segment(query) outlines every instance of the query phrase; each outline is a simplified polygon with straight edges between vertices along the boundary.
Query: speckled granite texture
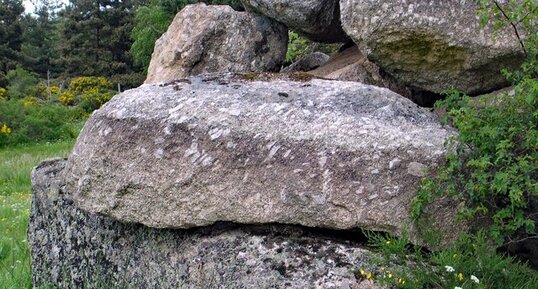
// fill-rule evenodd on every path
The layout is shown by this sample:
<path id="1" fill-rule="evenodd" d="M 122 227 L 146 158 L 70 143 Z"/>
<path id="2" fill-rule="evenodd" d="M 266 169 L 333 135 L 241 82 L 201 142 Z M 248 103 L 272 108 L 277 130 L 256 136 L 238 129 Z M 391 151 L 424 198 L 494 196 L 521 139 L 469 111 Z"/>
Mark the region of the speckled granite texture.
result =
<path id="1" fill-rule="evenodd" d="M 153 229 L 140 225 L 120 223 L 109 218 L 81 211 L 70 200 L 66 199 L 63 190 L 64 186 L 60 175 L 65 166 L 65 160 L 56 159 L 43 162 L 32 172 L 33 196 L 28 239 L 31 250 L 33 281 L 35 286 L 53 285 L 58 288 L 257 288 L 370 288 L 360 286 L 352 270 L 363 267 L 372 254 L 362 248 L 359 244 L 331 237 L 328 233 L 316 233 L 311 230 L 293 226 L 272 225 L 258 226 L 244 226 L 225 224 L 190 230 Z"/>

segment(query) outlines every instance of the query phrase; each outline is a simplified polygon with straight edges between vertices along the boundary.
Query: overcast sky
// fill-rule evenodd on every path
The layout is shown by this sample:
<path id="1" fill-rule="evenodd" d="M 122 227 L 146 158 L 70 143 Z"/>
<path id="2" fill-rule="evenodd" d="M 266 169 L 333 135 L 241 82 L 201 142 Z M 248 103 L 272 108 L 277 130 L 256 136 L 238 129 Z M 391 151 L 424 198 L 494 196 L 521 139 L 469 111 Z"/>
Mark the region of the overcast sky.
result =
<path id="1" fill-rule="evenodd" d="M 31 2 L 30 0 L 24 0 L 23 2 L 25 9 L 25 13 L 29 13 L 34 12 L 34 7 Z M 61 0 L 61 2 L 66 3 L 70 2 L 68 1 L 70 0 Z"/>

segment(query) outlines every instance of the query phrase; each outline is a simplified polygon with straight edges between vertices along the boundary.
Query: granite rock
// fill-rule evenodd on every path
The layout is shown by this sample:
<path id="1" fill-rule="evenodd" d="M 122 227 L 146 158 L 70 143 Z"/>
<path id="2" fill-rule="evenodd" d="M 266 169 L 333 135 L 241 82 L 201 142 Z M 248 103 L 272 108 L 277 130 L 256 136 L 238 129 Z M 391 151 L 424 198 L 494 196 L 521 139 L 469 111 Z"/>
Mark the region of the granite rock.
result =
<path id="1" fill-rule="evenodd" d="M 361 48 L 370 60 L 412 89 L 440 93 L 452 87 L 469 94 L 479 94 L 507 86 L 507 81 L 500 71 L 505 68 L 509 69 L 518 68 L 524 59 L 524 54 L 514 33 L 509 27 L 494 34 L 490 27 L 480 29 L 478 20 L 476 1 L 467 0 L 461 1 L 435 1 L 425 0 L 409 1 L 341 0 L 340 5 L 342 26 L 346 32 Z"/>
<path id="2" fill-rule="evenodd" d="M 328 61 L 330 57 L 326 54 L 321 52 L 315 52 L 301 58 L 287 67 L 286 67 L 280 71 L 285 73 L 289 72 L 308 71 L 315 69 L 324 64 Z"/>
<path id="3" fill-rule="evenodd" d="M 245 12 L 239 12 L 226 5 L 213 5 L 209 6 L 203 3 L 188 5 L 178 13 L 166 32 L 157 40 L 148 71 L 146 83 L 169 81 L 187 76 L 210 72 L 221 72 L 278 71 L 283 63 L 287 49 L 287 28 L 281 24 L 264 16 L 253 16 Z"/>
<path id="4" fill-rule="evenodd" d="M 417 166 L 434 168 L 444 160 L 444 143 L 453 132 L 439 124 L 434 115 L 390 90 L 358 83 L 315 79 L 301 82 L 282 80 L 254 81 L 252 75 L 214 74 L 181 79 L 173 83 L 145 85 L 118 95 L 90 117 L 80 135 L 64 172 L 68 195 L 83 210 L 108 216 L 123 222 L 138 223 L 157 228 L 190 228 L 210 225 L 220 221 L 247 224 L 277 223 L 336 229 L 362 228 L 387 231 L 398 234 L 404 229 L 412 229 L 409 213 L 410 202 L 425 171 L 417 172 Z M 455 207 L 446 207 L 448 217 L 440 219 L 439 229 L 454 231 L 451 215 Z M 395 159 L 399 159 L 399 167 L 389 166 Z"/>
<path id="5" fill-rule="evenodd" d="M 288 289 L 319 288 L 349 289 L 354 288 L 371 288 L 355 278 L 358 268 L 366 268 L 375 256 L 351 238 L 343 238 L 336 232 L 317 231 L 302 227 L 278 225 L 266 225 L 246 226 L 221 223 L 213 226 L 188 230 L 171 230 L 150 228 L 137 224 L 124 224 L 108 217 L 81 211 L 66 195 L 62 174 L 65 164 L 63 158 L 43 162 L 32 173 L 33 194 L 28 233 L 28 240 L 31 251 L 33 285 L 37 288 L 110 288 L 113 283 L 115 288 L 183 288 L 187 289 L 238 288 L 284 288 Z"/>
<path id="6" fill-rule="evenodd" d="M 288 0 L 241 0 L 248 12 L 267 16 L 287 25 L 291 29 L 305 36 L 314 41 L 331 43 L 346 42 L 349 38 L 342 29 L 340 21 L 339 0 L 304 0 L 300 1 Z"/>

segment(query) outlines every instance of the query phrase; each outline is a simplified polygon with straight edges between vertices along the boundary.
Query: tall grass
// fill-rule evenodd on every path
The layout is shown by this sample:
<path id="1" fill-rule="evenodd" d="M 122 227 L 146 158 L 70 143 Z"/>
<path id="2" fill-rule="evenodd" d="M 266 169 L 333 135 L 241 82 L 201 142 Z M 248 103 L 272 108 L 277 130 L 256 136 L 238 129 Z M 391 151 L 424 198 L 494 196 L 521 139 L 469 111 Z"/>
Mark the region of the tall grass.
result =
<path id="1" fill-rule="evenodd" d="M 31 288 L 31 280 L 30 257 L 26 237 L 31 195 L 31 183 L 30 174 L 33 167 L 43 160 L 54 157 L 65 157 L 71 152 L 74 140 L 70 140 L 54 143 L 36 144 L 0 149 L 0 289 L 8 289 Z"/>

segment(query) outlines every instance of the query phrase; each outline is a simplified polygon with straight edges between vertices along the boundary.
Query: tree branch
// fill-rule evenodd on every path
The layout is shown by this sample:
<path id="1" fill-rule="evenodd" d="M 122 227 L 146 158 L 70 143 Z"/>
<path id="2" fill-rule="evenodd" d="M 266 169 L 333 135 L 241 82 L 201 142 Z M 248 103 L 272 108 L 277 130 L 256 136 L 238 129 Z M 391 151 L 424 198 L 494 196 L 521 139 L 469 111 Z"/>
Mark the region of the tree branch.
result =
<path id="1" fill-rule="evenodd" d="M 503 15 L 508 21 L 514 30 L 515 33 L 521 46 L 525 56 L 528 56 L 526 48 L 520 36 L 519 31 L 515 23 L 510 18 L 498 2 L 499 1 L 493 1 L 493 2 Z"/>

